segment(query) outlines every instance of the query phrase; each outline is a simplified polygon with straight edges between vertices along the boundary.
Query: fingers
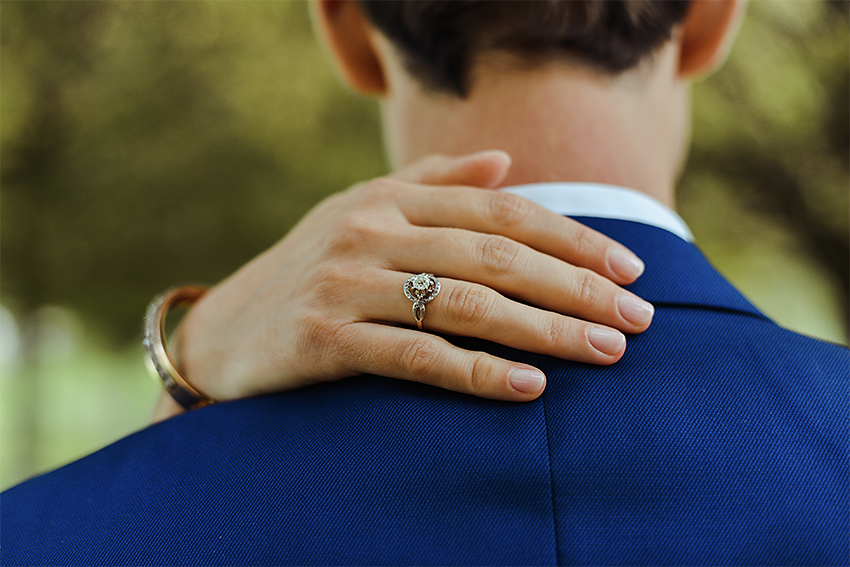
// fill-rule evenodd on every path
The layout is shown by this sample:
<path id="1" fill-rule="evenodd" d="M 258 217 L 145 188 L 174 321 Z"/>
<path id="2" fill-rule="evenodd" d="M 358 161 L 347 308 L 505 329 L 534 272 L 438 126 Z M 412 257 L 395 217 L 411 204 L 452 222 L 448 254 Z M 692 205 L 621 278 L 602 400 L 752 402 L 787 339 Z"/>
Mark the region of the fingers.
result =
<path id="1" fill-rule="evenodd" d="M 441 277 L 441 291 L 425 308 L 423 324 L 428 331 L 481 338 L 518 349 L 580 362 L 601 365 L 612 364 L 621 358 L 625 350 L 625 338 L 622 333 L 604 326 L 575 319 L 515 302 L 484 286 Z M 364 290 L 357 299 L 357 309 L 365 319 L 410 325 L 414 323 L 412 304 L 404 295 L 402 289 L 408 274 L 383 270 L 372 277 L 368 291 Z"/>
<path id="2" fill-rule="evenodd" d="M 507 174 L 511 164 L 511 158 L 507 153 L 499 150 L 490 150 L 466 156 L 454 158 L 438 155 L 430 156 L 396 173 L 392 177 L 398 180 L 427 185 L 466 185 L 475 187 L 490 188 L 498 186 Z"/>
<path id="3" fill-rule="evenodd" d="M 516 195 L 464 187 L 429 187 L 419 191 L 408 191 L 398 205 L 409 222 L 415 225 L 461 228 L 481 233 L 501 235 L 572 264 L 589 269 L 619 284 L 629 284 L 643 273 L 644 266 L 641 260 L 625 247 L 609 238 L 577 222 L 552 212 Z"/>
<path id="4" fill-rule="evenodd" d="M 523 364 L 507 361 L 483 352 L 466 351 L 435 335 L 373 323 L 358 323 L 351 326 L 347 335 L 345 349 L 350 352 L 369 352 L 369 356 L 352 357 L 349 366 L 352 373 L 365 373 L 419 382 L 454 391 L 491 399 L 510 401 L 529 401 L 539 397 L 545 386 L 545 376 L 539 370 Z"/>
<path id="5" fill-rule="evenodd" d="M 513 297 L 546 309 L 611 326 L 628 333 L 642 333 L 650 324 L 654 310 L 650 304 L 590 270 L 573 266 L 502 236 L 484 234 L 455 229 L 429 228 L 413 228 L 397 235 L 394 240 L 394 248 L 385 252 L 392 261 L 392 267 L 402 272 L 414 272 L 424 268 L 438 275 L 481 284 Z"/>

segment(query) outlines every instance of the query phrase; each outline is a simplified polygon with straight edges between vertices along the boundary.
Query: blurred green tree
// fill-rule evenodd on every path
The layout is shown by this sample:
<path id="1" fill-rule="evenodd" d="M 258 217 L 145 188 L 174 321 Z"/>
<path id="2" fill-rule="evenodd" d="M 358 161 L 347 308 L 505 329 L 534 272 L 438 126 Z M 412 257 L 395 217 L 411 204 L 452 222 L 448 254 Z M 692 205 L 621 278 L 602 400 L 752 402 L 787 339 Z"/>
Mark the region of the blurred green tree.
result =
<path id="1" fill-rule="evenodd" d="M 44 356 L 55 347 L 41 305 L 62 305 L 81 315 L 86 327 L 114 347 L 139 340 L 141 317 L 150 298 L 169 285 L 195 281 L 215 283 L 280 238 L 318 199 L 385 171 L 376 104 L 346 92 L 332 74 L 312 36 L 304 2 L 164 2 L 3 0 L 0 5 L 0 300 L 24 323 L 22 365 L 0 380 L 4 393 L 2 459 L 5 486 L 86 452 L 140 425 L 156 386 L 139 384 L 140 352 L 115 356 L 84 346 L 73 362 Z M 850 163 L 850 46 L 848 1 L 754 0 L 728 62 L 718 73 L 694 86 L 694 146 L 680 186 L 679 208 L 711 260 L 769 314 L 785 325 L 846 343 L 850 263 Z"/>
<path id="2" fill-rule="evenodd" d="M 4 482 L 10 483 L 84 453 L 143 424 L 151 398 L 137 395 L 148 385 L 126 370 L 142 362 L 118 363 L 100 350 L 97 359 L 90 356 L 91 341 L 78 344 L 80 355 L 65 361 L 73 367 L 62 373 L 49 355 L 55 330 L 38 309 L 46 305 L 63 305 L 82 317 L 87 332 L 115 350 L 138 341 L 144 307 L 157 292 L 178 282 L 217 282 L 281 237 L 321 197 L 384 171 L 375 104 L 347 94 L 337 83 L 312 38 L 304 2 L 124 2 L 4 1 L 0 3 L 0 281 L 2 304 L 13 312 L 22 328 L 18 366 L 2 374 L 4 420 L 2 449 Z M 124 404 L 126 417 L 102 410 L 95 427 L 85 427 L 79 409 L 111 408 L 110 397 Z M 113 364 L 121 370 L 110 386 L 101 370 Z M 59 400 L 68 379 L 73 376 L 76 394 Z"/>
<path id="3" fill-rule="evenodd" d="M 68 305 L 117 342 L 136 337 L 143 306 L 157 291 L 178 281 L 217 281 L 276 240 L 319 198 L 384 171 L 375 104 L 345 92 L 332 76 L 312 38 L 303 2 L 192 2 L 168 3 L 3 1 L 0 25 L 2 88 L 0 226 L 3 302 L 22 317 L 44 303 Z M 724 70 L 696 87 L 695 143 L 681 189 L 681 208 L 703 241 L 749 239 L 736 215 L 711 215 L 711 227 L 695 212 L 709 185 L 732 200 L 714 206 L 760 212 L 779 220 L 842 288 L 844 312 L 848 302 L 848 3 L 753 2 L 738 45 Z"/>
<path id="4" fill-rule="evenodd" d="M 83 2 L 3 2 L 2 9 L 2 216 L 3 300 L 22 316 L 45 303 L 69 306 L 116 340 L 136 339 L 144 306 L 158 290 L 180 281 L 216 282 L 277 240 L 321 197 L 384 171 L 375 107 L 371 102 L 353 97 L 339 87 L 314 44 L 302 2 L 174 3 Z"/>
<path id="5" fill-rule="evenodd" d="M 782 248 L 795 247 L 835 283 L 844 334 L 848 327 L 850 280 L 850 84 L 850 36 L 848 29 L 850 2 L 772 2 L 752 2 L 732 55 L 718 74 L 695 87 L 694 116 L 694 144 L 679 194 L 683 216 L 692 224 L 699 241 L 722 256 L 716 245 L 725 241 L 727 248 L 751 247 L 751 241 L 768 235 L 755 233 L 753 216 L 767 218 L 784 229 Z M 723 195 L 710 215 L 705 215 L 705 193 L 712 190 Z M 784 300 L 791 303 L 814 290 L 803 289 Z M 760 288 L 770 287 L 771 274 L 764 274 Z M 776 317 L 781 319 L 783 307 L 777 305 Z"/>

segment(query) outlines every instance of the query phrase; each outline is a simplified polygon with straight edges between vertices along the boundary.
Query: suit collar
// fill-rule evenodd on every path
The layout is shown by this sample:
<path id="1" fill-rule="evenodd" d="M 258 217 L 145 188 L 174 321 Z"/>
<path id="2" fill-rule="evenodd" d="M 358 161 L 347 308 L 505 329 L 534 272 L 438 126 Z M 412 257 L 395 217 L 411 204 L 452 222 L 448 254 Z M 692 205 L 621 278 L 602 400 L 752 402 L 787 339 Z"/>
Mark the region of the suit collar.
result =
<path id="1" fill-rule="evenodd" d="M 519 195 L 563 216 L 575 216 L 604 218 L 634 221 L 665 229 L 692 243 L 693 236 L 686 224 L 677 213 L 657 200 L 644 193 L 623 187 L 594 183 L 536 183 L 505 188 L 500 190 Z"/>
<path id="2" fill-rule="evenodd" d="M 628 188 L 592 183 L 538 183 L 505 188 L 501 190 L 522 196 L 562 215 L 569 216 L 622 243 L 638 255 L 646 265 L 645 273 L 627 289 L 656 305 L 677 305 L 738 311 L 762 318 L 767 318 L 714 269 L 694 245 L 692 235 L 686 224 L 674 211 L 647 195 Z"/>
<path id="3" fill-rule="evenodd" d="M 572 217 L 578 221 L 620 242 L 638 255 L 645 263 L 646 269 L 643 275 L 627 289 L 655 305 L 667 305 L 690 306 L 743 312 L 761 318 L 768 319 L 721 275 L 711 265 L 695 246 L 667 230 L 637 222 L 589 217 Z"/>

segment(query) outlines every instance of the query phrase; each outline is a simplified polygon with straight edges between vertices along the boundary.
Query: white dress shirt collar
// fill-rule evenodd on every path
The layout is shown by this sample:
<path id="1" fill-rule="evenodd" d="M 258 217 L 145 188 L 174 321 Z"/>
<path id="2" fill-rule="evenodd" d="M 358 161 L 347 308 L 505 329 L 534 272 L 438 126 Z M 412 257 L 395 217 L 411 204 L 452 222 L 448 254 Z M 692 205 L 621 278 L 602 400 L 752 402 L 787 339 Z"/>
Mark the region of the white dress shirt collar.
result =
<path id="1" fill-rule="evenodd" d="M 627 188 L 609 185 L 590 183 L 537 183 L 504 188 L 500 190 L 521 196 L 557 213 L 566 216 L 580 216 L 616 219 L 637 222 L 658 227 L 669 231 L 689 242 L 693 242 L 693 236 L 685 222 L 673 210 L 646 194 Z"/>

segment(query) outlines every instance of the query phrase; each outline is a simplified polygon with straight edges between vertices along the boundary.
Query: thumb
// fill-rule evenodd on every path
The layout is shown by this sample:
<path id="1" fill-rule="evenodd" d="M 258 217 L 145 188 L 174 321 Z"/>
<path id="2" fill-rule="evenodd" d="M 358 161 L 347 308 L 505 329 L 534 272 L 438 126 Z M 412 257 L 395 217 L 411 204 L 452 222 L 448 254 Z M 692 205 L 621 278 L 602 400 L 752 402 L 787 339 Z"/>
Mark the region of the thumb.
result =
<path id="1" fill-rule="evenodd" d="M 393 178 L 413 183 L 435 185 L 462 185 L 485 188 L 493 188 L 499 185 L 506 176 L 512 162 L 510 155 L 500 150 L 490 150 L 459 157 L 451 157 L 440 155 L 432 155 L 394 174 Z"/>

